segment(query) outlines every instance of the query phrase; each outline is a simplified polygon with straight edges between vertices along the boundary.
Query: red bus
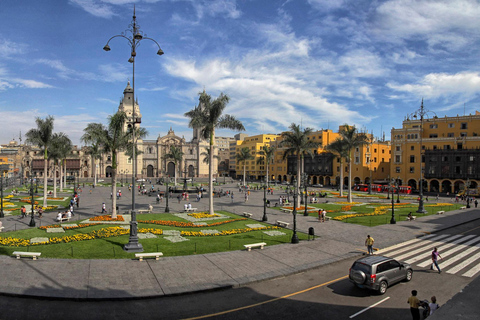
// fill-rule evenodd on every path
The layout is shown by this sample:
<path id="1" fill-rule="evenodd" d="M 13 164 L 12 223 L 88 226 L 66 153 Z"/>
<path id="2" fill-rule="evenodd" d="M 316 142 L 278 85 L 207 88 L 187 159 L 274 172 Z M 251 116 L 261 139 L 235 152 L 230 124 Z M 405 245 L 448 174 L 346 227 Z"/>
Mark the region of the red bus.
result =
<path id="1" fill-rule="evenodd" d="M 399 186 L 399 193 L 406 194 L 411 194 L 412 192 L 412 187 L 408 186 Z"/>
<path id="2" fill-rule="evenodd" d="M 366 184 L 357 184 L 359 185 L 355 185 L 354 188 L 355 191 L 368 191 L 368 185 Z"/>
<path id="3" fill-rule="evenodd" d="M 382 187 L 381 185 L 373 184 L 372 183 L 371 188 L 372 192 L 380 192 L 382 191 Z"/>

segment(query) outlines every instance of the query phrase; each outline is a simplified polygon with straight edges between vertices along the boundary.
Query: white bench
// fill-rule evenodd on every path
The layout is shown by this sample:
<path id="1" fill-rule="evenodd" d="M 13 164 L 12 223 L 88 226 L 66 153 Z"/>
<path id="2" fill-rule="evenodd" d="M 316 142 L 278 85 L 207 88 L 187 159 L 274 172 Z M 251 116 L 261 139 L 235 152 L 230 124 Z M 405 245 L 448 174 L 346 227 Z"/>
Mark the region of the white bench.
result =
<path id="1" fill-rule="evenodd" d="M 183 212 L 194 212 L 198 209 L 196 208 L 188 208 L 183 210 L 185 211 Z"/>
<path id="2" fill-rule="evenodd" d="M 444 211 L 437 211 L 437 214 L 443 214 L 446 212 Z"/>
<path id="3" fill-rule="evenodd" d="M 35 260 L 42 254 L 39 252 L 30 252 L 14 251 L 12 254 L 16 256 L 17 259 L 20 259 L 21 256 L 24 256 L 33 257 L 33 260 Z"/>
<path id="4" fill-rule="evenodd" d="M 460 207 L 461 210 L 465 210 L 466 208 L 466 206 L 464 206 Z"/>
<path id="5" fill-rule="evenodd" d="M 416 220 L 416 216 L 411 216 L 410 219 L 407 215 L 406 220 L 409 221 Z"/>
<path id="6" fill-rule="evenodd" d="M 4 229 L 3 225 L 1 228 L 0 226 L 0 231 L 1 233 L 3 228 Z"/>
<path id="7" fill-rule="evenodd" d="M 288 227 L 290 223 L 285 222 L 277 220 L 276 219 L 276 223 L 279 227 L 280 226 L 287 228 Z"/>
<path id="8" fill-rule="evenodd" d="M 57 218 L 56 217 L 56 221 L 61 222 L 65 221 L 69 221 L 71 219 L 66 217 L 64 218 L 59 218 L 61 219 Z"/>
<path id="9" fill-rule="evenodd" d="M 140 214 L 151 213 L 153 209 L 153 206 L 151 205 L 150 204 L 148 209 L 144 209 L 138 210 L 139 215 Z"/>
<path id="10" fill-rule="evenodd" d="M 243 211 L 243 215 L 246 217 L 250 218 L 252 215 L 252 213 L 244 212 Z"/>
<path id="11" fill-rule="evenodd" d="M 163 254 L 162 252 L 154 252 L 152 253 L 136 253 L 135 256 L 137 258 L 139 258 L 139 261 L 143 261 L 143 258 L 151 257 L 155 257 L 155 260 L 159 260 L 159 257 L 164 255 Z"/>
<path id="12" fill-rule="evenodd" d="M 291 213 L 293 211 L 291 209 L 285 208 L 283 208 L 283 207 L 279 209 L 283 212 Z"/>
<path id="13" fill-rule="evenodd" d="M 265 242 L 261 242 L 263 243 L 248 244 L 243 246 L 249 251 L 251 251 L 251 249 L 256 247 L 260 247 L 260 249 L 264 249 L 262 248 L 267 245 Z"/>
<path id="14" fill-rule="evenodd" d="M 331 217 L 327 216 L 325 216 L 325 221 L 327 221 L 331 220 Z"/>

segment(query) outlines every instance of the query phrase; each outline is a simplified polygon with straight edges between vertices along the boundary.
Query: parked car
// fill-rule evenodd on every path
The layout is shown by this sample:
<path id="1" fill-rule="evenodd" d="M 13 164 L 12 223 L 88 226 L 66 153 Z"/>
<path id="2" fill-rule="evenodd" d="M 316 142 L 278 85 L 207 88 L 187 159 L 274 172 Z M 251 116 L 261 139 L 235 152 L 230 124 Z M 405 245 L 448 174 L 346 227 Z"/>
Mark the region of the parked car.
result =
<path id="1" fill-rule="evenodd" d="M 383 256 L 370 255 L 370 256 L 363 257 L 355 261 L 349 271 L 349 279 L 358 287 L 377 291 L 380 294 L 384 294 L 389 286 L 401 281 L 409 281 L 412 279 L 413 271 L 409 263 L 399 262 L 397 260 Z"/>
<path id="2" fill-rule="evenodd" d="M 321 184 L 315 184 L 313 185 L 312 186 L 312 187 L 321 188 L 323 188 L 323 185 Z"/>
<path id="3" fill-rule="evenodd" d="M 75 181 L 75 176 L 67 176 L 66 179 L 66 181 Z"/>

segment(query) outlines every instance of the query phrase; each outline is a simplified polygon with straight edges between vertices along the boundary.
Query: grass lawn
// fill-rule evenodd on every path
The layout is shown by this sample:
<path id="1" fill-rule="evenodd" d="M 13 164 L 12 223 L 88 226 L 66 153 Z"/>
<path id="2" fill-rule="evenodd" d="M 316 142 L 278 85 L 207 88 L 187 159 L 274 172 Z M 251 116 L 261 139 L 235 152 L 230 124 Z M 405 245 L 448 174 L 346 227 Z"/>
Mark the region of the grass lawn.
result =
<path id="1" fill-rule="evenodd" d="M 367 226 L 375 226 L 385 224 L 389 224 L 392 216 L 391 203 L 368 203 L 368 198 L 364 198 L 363 202 L 354 202 L 350 204 L 346 202 L 334 203 L 335 202 L 316 204 L 308 204 L 309 207 L 321 208 L 326 210 L 328 216 L 335 220 Z M 415 213 L 418 208 L 418 203 L 416 201 L 412 202 L 394 203 L 394 213 L 396 221 L 405 221 L 410 211 L 418 220 L 423 216 L 437 214 L 438 211 L 447 211 L 457 210 L 464 205 L 460 203 L 424 203 L 424 207 L 427 212 L 426 214 Z M 318 217 L 318 211 L 316 212 L 310 212 L 309 215 Z M 303 214 L 303 210 L 299 210 L 298 214 Z"/>
<path id="2" fill-rule="evenodd" d="M 164 256 L 178 256 L 238 250 L 244 249 L 243 245 L 260 242 L 265 242 L 269 245 L 285 243 L 290 243 L 293 231 L 272 226 L 250 219 L 242 218 L 227 212 L 219 211 L 217 212 L 226 216 L 221 219 L 203 221 L 210 225 L 198 227 L 193 227 L 188 221 L 172 214 L 144 214 L 138 221 L 139 235 L 147 231 L 159 237 L 138 240 L 144 248 L 144 252 L 163 252 Z M 134 258 L 134 253 L 127 253 L 122 249 L 129 239 L 129 231 L 114 225 L 100 224 L 79 228 L 65 230 L 65 233 L 47 233 L 44 229 L 36 228 L 4 233 L 0 239 L 0 254 L 10 255 L 14 250 L 42 252 L 42 258 L 87 259 L 129 259 Z M 66 242 L 32 245 L 26 242 L 35 237 L 48 237 L 52 242 L 56 238 L 68 238 L 70 242 Z M 172 242 L 166 239 L 168 232 L 182 233 L 180 242 Z M 12 246 L 6 245 L 14 243 L 8 239 L 27 239 L 20 246 Z M 264 231 L 279 231 L 285 233 L 284 235 L 267 235 Z M 265 226 L 265 229 L 251 229 L 246 225 L 259 225 Z M 75 241 L 84 237 L 89 237 L 93 234 L 97 235 L 95 239 Z M 302 233 L 297 233 L 300 240 L 306 240 L 308 236 Z M 221 234 L 215 235 L 208 235 L 209 230 L 216 230 Z M 187 223 L 187 227 L 181 224 Z M 190 232 L 196 232 L 193 236 Z M 206 233 L 201 233 L 202 229 Z"/>

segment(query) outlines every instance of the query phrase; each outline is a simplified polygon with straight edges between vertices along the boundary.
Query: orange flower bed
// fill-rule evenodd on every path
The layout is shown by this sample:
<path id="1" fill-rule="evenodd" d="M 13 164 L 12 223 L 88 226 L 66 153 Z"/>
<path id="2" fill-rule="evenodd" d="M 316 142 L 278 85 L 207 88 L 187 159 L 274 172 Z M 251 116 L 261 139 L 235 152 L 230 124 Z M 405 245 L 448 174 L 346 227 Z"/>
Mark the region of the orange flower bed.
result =
<path id="1" fill-rule="evenodd" d="M 117 216 L 117 218 L 113 219 L 112 219 L 111 215 L 103 215 L 101 216 L 97 216 L 89 219 L 89 221 L 125 221 L 123 217 L 124 216 Z"/>
<path id="2" fill-rule="evenodd" d="M 206 225 L 197 225 L 191 222 L 170 221 L 166 220 L 138 220 L 138 223 L 154 224 L 167 226 L 176 227 L 203 227 L 201 228 L 220 225 L 236 221 L 247 220 L 247 218 L 240 218 L 238 219 L 234 219 L 218 222 L 211 223 Z"/>

